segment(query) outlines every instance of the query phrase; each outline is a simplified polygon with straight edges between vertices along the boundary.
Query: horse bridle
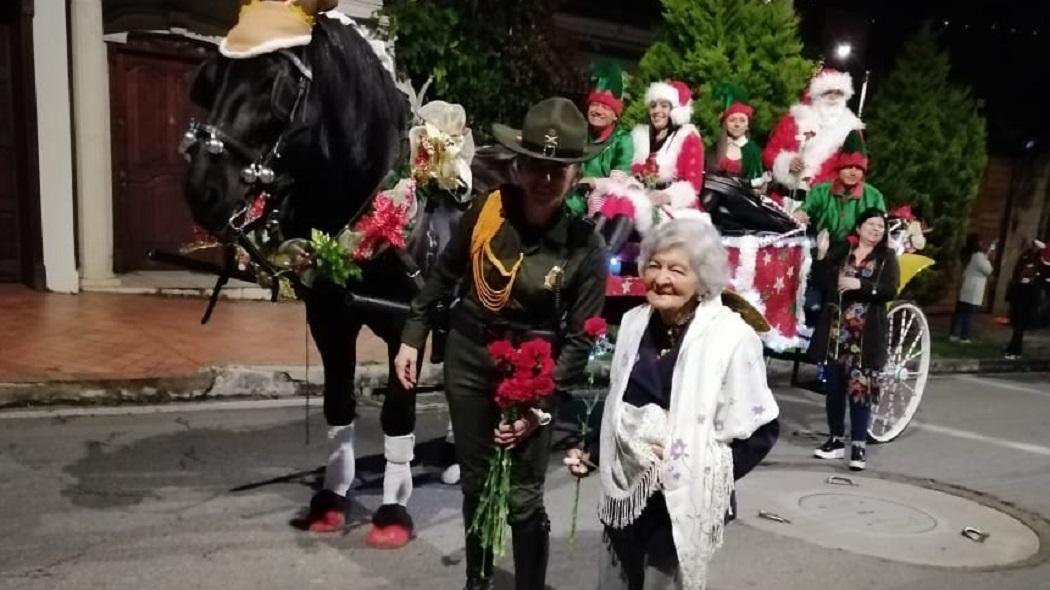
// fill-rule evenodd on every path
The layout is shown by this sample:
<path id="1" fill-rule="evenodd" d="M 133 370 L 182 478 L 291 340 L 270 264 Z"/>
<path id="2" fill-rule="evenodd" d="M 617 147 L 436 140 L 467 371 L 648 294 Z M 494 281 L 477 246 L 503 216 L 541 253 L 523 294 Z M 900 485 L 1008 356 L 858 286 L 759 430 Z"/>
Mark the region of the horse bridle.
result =
<path id="1" fill-rule="evenodd" d="M 296 119 L 308 94 L 313 77 L 312 70 L 302 59 L 290 50 L 281 50 L 277 53 L 287 58 L 299 72 L 296 98 L 289 112 L 288 122 L 269 149 L 259 151 L 253 150 L 217 125 L 191 120 L 179 146 L 179 152 L 188 159 L 189 150 L 203 140 L 203 149 L 212 155 L 217 156 L 232 153 L 249 163 L 240 171 L 240 179 L 246 187 L 245 194 L 250 195 L 252 187 L 262 189 L 259 194 L 265 194 L 265 189 L 276 181 L 275 164 L 281 157 L 282 144 L 294 126 Z M 243 206 L 234 211 L 227 221 L 227 230 L 231 232 L 232 241 L 240 241 L 241 237 L 269 216 L 263 215 L 252 220 L 248 214 L 255 203 L 254 199 L 246 197 Z M 271 213 L 280 208 L 273 203 L 266 203 L 266 210 Z"/>
<path id="2" fill-rule="evenodd" d="M 308 94 L 313 77 L 312 69 L 298 56 L 290 50 L 281 50 L 277 53 L 288 59 L 299 72 L 296 98 L 289 112 L 288 123 L 278 135 L 270 148 L 259 151 L 252 150 L 239 140 L 212 123 L 202 123 L 192 120 L 180 143 L 179 152 L 189 160 L 189 150 L 203 140 L 203 147 L 210 155 L 219 156 L 232 153 L 249 163 L 240 171 L 240 179 L 245 186 L 243 205 L 232 213 L 224 229 L 226 250 L 223 268 L 214 288 L 201 323 L 207 323 L 217 302 L 219 294 L 235 270 L 234 244 L 241 246 L 254 264 L 266 271 L 272 277 L 271 290 L 271 299 L 276 301 L 279 290 L 279 277 L 288 273 L 272 264 L 259 250 L 248 234 L 264 223 L 268 229 L 276 224 L 276 218 L 288 194 L 278 195 L 278 202 L 269 202 L 266 189 L 276 181 L 275 164 L 281 157 L 282 144 L 295 125 L 297 117 Z M 250 215 L 258 199 L 264 199 L 263 210 L 257 217 Z M 254 188 L 258 188 L 258 196 L 254 200 L 250 195 L 255 194 Z M 295 278 L 294 272 L 290 277 Z"/>

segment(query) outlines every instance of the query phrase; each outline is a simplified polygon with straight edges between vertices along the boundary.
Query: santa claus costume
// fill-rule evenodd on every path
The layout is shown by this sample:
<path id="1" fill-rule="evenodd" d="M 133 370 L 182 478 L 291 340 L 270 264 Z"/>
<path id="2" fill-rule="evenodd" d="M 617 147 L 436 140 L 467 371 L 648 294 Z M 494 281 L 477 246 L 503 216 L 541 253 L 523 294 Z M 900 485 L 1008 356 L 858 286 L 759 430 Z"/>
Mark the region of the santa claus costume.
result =
<path id="1" fill-rule="evenodd" d="M 836 162 L 841 151 L 862 152 L 864 124 L 846 105 L 854 93 L 851 75 L 825 67 L 811 80 L 801 104 L 795 104 L 776 126 L 763 153 L 763 163 L 772 173 L 773 180 L 785 194 L 808 190 L 811 186 L 835 180 L 836 175 Z M 803 169 L 795 174 L 791 170 L 791 164 L 797 158 L 801 159 Z"/>

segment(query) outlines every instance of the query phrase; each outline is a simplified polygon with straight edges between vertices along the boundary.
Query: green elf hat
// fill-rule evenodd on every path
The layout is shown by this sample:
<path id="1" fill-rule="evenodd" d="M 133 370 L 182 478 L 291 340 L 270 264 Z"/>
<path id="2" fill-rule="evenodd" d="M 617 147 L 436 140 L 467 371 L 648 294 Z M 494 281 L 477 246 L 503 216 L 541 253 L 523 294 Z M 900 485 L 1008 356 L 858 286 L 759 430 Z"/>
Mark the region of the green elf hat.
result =
<path id="1" fill-rule="evenodd" d="M 618 64 L 611 60 L 600 60 L 593 65 L 591 79 L 592 89 L 588 96 L 587 104 L 602 104 L 614 111 L 618 117 L 622 114 L 624 106 L 622 101 L 624 92 L 623 73 Z"/>
<path id="2" fill-rule="evenodd" d="M 723 121 L 732 114 L 744 114 L 749 119 L 753 118 L 754 110 L 747 102 L 747 93 L 740 86 L 724 81 L 715 85 L 713 93 L 716 97 L 722 101 L 724 105 L 724 109 L 720 119 Z"/>
<path id="3" fill-rule="evenodd" d="M 848 133 L 836 162 L 836 169 L 840 169 L 848 166 L 856 166 L 867 172 L 869 163 L 868 158 L 868 152 L 866 143 L 861 132 L 855 130 Z"/>

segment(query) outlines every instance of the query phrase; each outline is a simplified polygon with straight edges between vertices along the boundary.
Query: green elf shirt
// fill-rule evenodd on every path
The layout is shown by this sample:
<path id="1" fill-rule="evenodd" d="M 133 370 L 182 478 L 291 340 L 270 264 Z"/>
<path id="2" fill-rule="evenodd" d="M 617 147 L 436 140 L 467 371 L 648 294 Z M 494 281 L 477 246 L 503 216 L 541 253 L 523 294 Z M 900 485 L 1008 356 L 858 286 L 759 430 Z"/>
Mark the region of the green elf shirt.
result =
<path id="1" fill-rule="evenodd" d="M 605 140 L 601 142 L 591 136 L 590 143 L 595 144 L 602 144 L 606 147 L 591 159 L 581 164 L 581 177 L 605 178 L 609 176 L 614 169 L 630 174 L 634 150 L 633 142 L 629 132 L 617 126 Z M 574 214 L 583 216 L 586 212 L 586 192 L 581 189 L 575 189 L 566 199 L 566 207 Z"/>
<path id="2" fill-rule="evenodd" d="M 801 207 L 810 217 L 810 225 L 816 228 L 817 232 L 828 229 L 832 243 L 842 242 L 853 229 L 860 214 L 868 209 L 873 208 L 886 212 L 885 198 L 878 189 L 864 181 L 848 190 L 837 180 L 816 185 L 808 192 Z"/>

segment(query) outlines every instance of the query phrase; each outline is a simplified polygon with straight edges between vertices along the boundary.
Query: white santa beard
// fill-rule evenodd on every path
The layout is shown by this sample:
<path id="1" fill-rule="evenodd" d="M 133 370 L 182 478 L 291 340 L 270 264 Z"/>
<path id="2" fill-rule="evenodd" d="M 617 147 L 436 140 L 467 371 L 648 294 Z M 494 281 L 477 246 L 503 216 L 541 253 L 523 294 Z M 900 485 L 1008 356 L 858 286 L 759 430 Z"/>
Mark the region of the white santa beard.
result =
<path id="1" fill-rule="evenodd" d="M 822 126 L 831 125 L 838 121 L 847 110 L 847 108 L 845 100 L 837 100 L 833 102 L 819 102 L 813 105 L 814 110 L 818 116 Z"/>

